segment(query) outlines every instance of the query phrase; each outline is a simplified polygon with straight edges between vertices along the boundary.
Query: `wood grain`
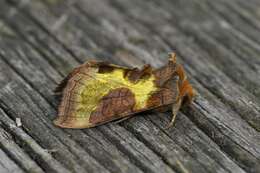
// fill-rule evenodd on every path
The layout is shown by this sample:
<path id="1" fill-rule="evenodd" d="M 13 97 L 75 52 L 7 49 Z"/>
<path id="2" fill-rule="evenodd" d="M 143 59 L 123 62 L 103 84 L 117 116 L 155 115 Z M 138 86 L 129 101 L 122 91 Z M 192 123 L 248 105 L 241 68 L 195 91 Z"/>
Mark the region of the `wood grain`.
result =
<path id="1" fill-rule="evenodd" d="M 131 0 L 58 0 L 38 1 L 2 0 L 0 4 L 0 146 L 0 172 L 143 172 L 212 172 L 253 173 L 260 172 L 260 39 L 259 24 L 260 18 L 259 7 L 260 3 L 256 0 L 248 2 L 242 0 L 220 1 L 201 0 L 187 1 L 168 0 L 162 1 L 151 0 L 147 1 Z M 163 129 L 171 117 L 171 113 L 144 113 L 119 124 L 109 124 L 92 129 L 78 130 L 60 129 L 53 126 L 52 121 L 57 113 L 58 101 L 52 92 L 59 82 L 75 67 L 89 59 L 103 60 L 122 65 L 141 67 L 144 64 L 151 64 L 156 68 L 167 62 L 167 54 L 173 50 L 177 53 L 179 63 L 183 64 L 188 77 L 199 94 L 193 104 L 183 109 L 178 115 L 174 127 L 168 130 Z M 16 127 L 15 118 L 21 118 L 22 127 Z"/>

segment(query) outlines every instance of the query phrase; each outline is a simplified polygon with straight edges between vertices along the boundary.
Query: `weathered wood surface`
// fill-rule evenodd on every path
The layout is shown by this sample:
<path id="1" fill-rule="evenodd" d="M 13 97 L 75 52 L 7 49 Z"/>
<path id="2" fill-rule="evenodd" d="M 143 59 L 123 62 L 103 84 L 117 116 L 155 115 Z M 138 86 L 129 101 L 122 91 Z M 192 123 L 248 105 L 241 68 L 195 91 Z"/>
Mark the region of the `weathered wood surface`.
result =
<path id="1" fill-rule="evenodd" d="M 260 1 L 256 0 L 247 1 L 241 0 L 219 1 L 203 0 L 188 1 L 184 0 L 147 1 L 133 0 L 25 0 L 0 0 L 0 159 L 0 172 L 113 172 L 184 172 L 226 172 L 239 173 L 246 172 L 253 173 L 260 172 L 260 7 Z M 178 115 L 175 126 L 168 130 L 164 129 L 170 118 L 170 113 L 142 114 L 119 124 L 112 123 L 91 129 L 77 130 L 61 129 L 54 127 L 52 121 L 55 117 L 58 103 L 52 92 L 58 83 L 77 65 L 93 58 L 123 65 L 138 66 L 148 63 L 158 67 L 167 61 L 167 53 L 173 51 L 177 52 L 179 62 L 183 64 L 192 83 L 198 92 L 198 96 L 192 105 L 183 109 Z M 22 118 L 22 127 L 16 127 L 15 118 Z"/>

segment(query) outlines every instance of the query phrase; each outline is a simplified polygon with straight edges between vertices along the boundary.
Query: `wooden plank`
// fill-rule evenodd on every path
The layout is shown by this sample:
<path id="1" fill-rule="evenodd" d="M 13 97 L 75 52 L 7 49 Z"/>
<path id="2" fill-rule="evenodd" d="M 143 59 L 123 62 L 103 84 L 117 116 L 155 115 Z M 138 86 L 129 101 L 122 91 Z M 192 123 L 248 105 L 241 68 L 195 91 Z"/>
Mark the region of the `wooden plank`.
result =
<path id="1" fill-rule="evenodd" d="M 35 161 L 41 168 L 58 171 L 58 164 L 65 170 L 72 170 L 78 172 L 90 171 L 109 172 L 206 172 L 259 172 L 260 139 L 258 129 L 260 112 L 257 91 L 260 82 L 254 79 L 258 77 L 259 62 L 255 57 L 248 61 L 245 57 L 250 56 L 256 57 L 258 52 L 257 43 L 247 35 L 240 38 L 239 32 L 245 33 L 232 25 L 228 32 L 220 27 L 213 28 L 218 22 L 226 19 L 226 14 L 221 15 L 213 10 L 214 16 L 203 17 L 216 2 L 206 1 L 205 6 L 195 2 L 183 2 L 174 4 L 170 1 L 161 2 L 153 1 L 149 3 L 137 1 L 97 1 L 93 0 L 83 1 L 54 1 L 20 1 L 13 0 L 0 2 L 0 18 L 4 20 L 2 25 L 6 28 L 9 34 L 0 37 L 1 57 L 0 64 L 1 68 L 0 72 L 4 77 L 0 78 L 0 86 L 4 88 L 0 92 L 0 104 L 6 116 L 12 118 L 21 117 L 25 131 L 21 133 L 31 136 L 36 145 L 41 144 L 37 149 L 30 145 L 26 146 L 40 159 Z M 119 125 L 111 124 L 93 129 L 89 129 L 77 131 L 54 128 L 51 121 L 56 113 L 57 100 L 52 96 L 52 90 L 61 79 L 74 67 L 87 59 L 89 55 L 121 64 L 140 66 L 145 62 L 158 66 L 162 65 L 166 59 L 165 52 L 171 51 L 171 47 L 175 47 L 185 68 L 192 77 L 192 82 L 200 93 L 195 102 L 179 116 L 175 127 L 167 131 L 162 128 L 169 120 L 169 113 L 137 117 Z M 52 164 L 42 155 L 46 154 L 41 146 L 55 152 L 47 157 L 57 162 Z M 7 127 L 6 119 L 0 118 L 1 122 Z M 12 131 L 12 135 L 16 136 L 20 134 Z M 47 131 L 49 136 L 40 132 Z M 218 6 L 226 3 L 221 1 Z M 234 64 L 231 69 L 228 64 Z M 38 164 L 43 160 L 45 164 Z M 30 140 L 22 138 L 21 141 Z M 210 27 L 206 24 L 210 21 Z M 240 81 L 241 76 L 245 79 Z"/>
<path id="2" fill-rule="evenodd" d="M 45 171 L 60 172 L 68 172 L 58 161 L 54 159 L 51 155 L 52 150 L 48 150 L 43 148 L 30 136 L 22 129 L 16 126 L 16 125 L 8 116 L 3 110 L 0 110 L 1 116 L 0 120 L 2 124 L 8 132 L 14 136 L 16 140 L 16 143 L 19 143 L 26 151 L 30 151 L 29 153 L 31 157 L 35 159 L 44 169 Z"/>
<path id="3" fill-rule="evenodd" d="M 256 114 L 254 115 L 257 115 L 257 111 Z M 99 11 L 98 9 L 97 11 Z M 112 11 L 112 10 L 111 9 L 111 11 Z M 250 133 L 249 132 L 249 134 L 250 134 Z M 256 134 L 256 133 L 255 132 L 255 134 Z M 256 161 L 256 163 L 257 163 L 257 162 Z"/>
<path id="4" fill-rule="evenodd" d="M 52 151 L 52 150 L 56 151 L 54 154 L 55 159 L 57 159 L 66 167 L 77 172 L 94 171 L 106 172 L 104 168 L 95 161 L 87 152 L 83 150 L 63 132 L 58 129 L 53 127 L 52 122 L 46 116 L 44 112 L 52 110 L 53 113 L 49 112 L 49 115 L 54 115 L 54 111 L 52 107 L 37 93 L 26 83 L 19 77 L 10 69 L 8 69 L 8 65 L 1 62 L 1 68 L 9 75 L 4 75 L 5 79 L 1 80 L 1 86 L 4 86 L 1 91 L 1 107 L 8 112 L 13 119 L 17 117 L 21 118 L 25 128 L 26 128 L 28 133 L 33 136 L 34 140 L 40 141 L 43 146 L 48 150 Z M 14 108 L 19 110 L 16 112 L 14 112 Z M 9 81 L 16 81 L 15 84 Z M 82 160 L 78 160 L 80 156 Z M 40 104 L 40 107 L 36 106 Z M 44 131 L 47 133 L 42 133 Z"/>
<path id="5" fill-rule="evenodd" d="M 14 141 L 14 139 L 12 139 L 12 137 L 8 132 L 1 128 L 0 129 L 0 142 L 1 148 L 3 148 L 12 158 L 14 160 L 24 169 L 28 171 L 43 173 L 43 170 L 36 164 L 34 160 L 29 157 L 28 154 L 23 151 Z M 16 165 L 10 168 L 17 168 L 16 167 Z M 5 164 L 5 166 L 7 166 L 9 165 Z M 9 168 L 6 168 L 10 171 L 12 171 L 8 169 Z M 9 166 L 10 167 L 10 164 Z"/>
<path id="6" fill-rule="evenodd" d="M 15 164 L 4 152 L 4 150 L 3 152 L 1 148 L 0 151 L 0 156 L 1 158 L 0 163 L 0 167 L 1 173 L 7 173 L 12 172 L 23 173 L 24 171 Z"/>
<path id="7" fill-rule="evenodd" d="M 196 71 L 192 71 L 191 74 L 195 75 L 197 70 L 201 71 L 204 70 L 207 75 L 208 76 L 210 76 L 208 74 L 213 74 L 215 75 L 217 73 L 211 73 L 207 70 L 205 68 L 205 61 L 201 62 L 201 66 L 197 64 L 201 61 L 197 59 L 198 60 L 194 60 L 192 67 L 198 67 Z M 189 44 L 190 46 L 190 43 L 186 43 L 187 44 L 184 43 L 182 47 L 181 47 L 178 49 L 186 54 L 184 57 L 185 59 L 185 56 L 187 60 L 192 60 L 192 59 L 188 57 L 192 57 L 191 56 L 195 58 L 194 55 L 198 54 L 197 52 L 193 52 L 188 55 L 188 50 L 190 50 L 189 47 L 186 46 Z M 214 90 L 211 89 L 209 89 L 213 92 L 215 90 L 218 90 L 220 89 L 218 88 L 222 85 L 221 83 L 215 84 L 214 85 L 208 83 L 208 80 L 203 81 L 203 79 L 200 80 L 200 82 L 207 86 L 209 86 L 211 85 L 211 88 L 215 85 L 219 87 L 214 87 Z M 154 25 L 157 23 L 159 23 L 159 21 L 156 21 L 156 16 L 151 16 L 152 15 L 147 12 L 149 12 L 148 9 L 146 9 L 147 19 L 151 18 L 153 19 Z M 182 39 L 177 39 L 180 34 L 181 33 L 176 33 L 172 25 L 171 30 L 174 30 L 170 33 L 175 36 L 175 40 L 180 40 Z M 256 139 L 256 142 L 258 145 L 259 141 L 259 134 L 255 132 L 253 133 L 256 134 L 252 136 L 253 138 L 251 139 Z M 140 5 L 134 5 L 133 11 L 134 10 L 136 11 L 132 12 L 130 13 L 132 14 L 138 14 L 136 6 L 137 7 L 143 6 L 139 4 Z M 127 4 L 125 8 L 121 10 L 125 13 L 126 11 L 131 9 L 130 4 Z M 258 167 L 259 160 L 253 157 L 252 159 L 254 160 L 256 166 Z M 259 109 L 256 109 L 256 111 L 253 117 L 253 118 L 257 118 L 259 114 L 257 110 Z M 212 67 L 212 63 L 208 63 L 206 67 Z M 218 76 L 218 80 L 223 80 L 223 76 L 219 77 Z M 247 102 L 243 103 L 242 104 L 245 105 L 250 102 L 250 98 Z M 234 90 L 237 89 L 234 85 L 232 85 L 232 89 Z M 176 41 L 172 42 L 176 44 L 172 44 L 176 46 L 178 42 Z M 159 16 L 160 16 L 160 21 L 162 21 L 162 15 L 156 15 Z M 240 161 L 245 162 L 242 164 L 247 164 L 247 162 L 246 160 Z M 225 100 L 228 98 L 224 95 L 229 93 L 224 92 L 226 93 L 222 95 L 227 98 L 223 100 Z M 252 133 L 248 131 L 246 137 Z M 230 116 L 228 110 L 226 117 Z M 154 8 L 152 8 L 153 13 L 155 11 L 157 10 Z M 227 85 L 228 83 L 229 82 L 224 82 L 224 85 Z M 234 95 L 229 98 L 232 98 L 234 101 Z M 223 93 L 224 88 L 220 90 Z M 245 97 L 248 97 L 247 93 L 246 95 L 245 93 Z M 202 105 L 206 103 L 204 102 L 200 104 Z M 231 125 L 227 127 L 235 127 Z M 254 148 L 258 148 L 257 144 Z M 238 126 L 237 130 L 241 129 Z M 238 94 L 238 93 L 235 95 L 241 95 L 240 93 Z M 240 154 L 237 153 L 235 157 Z M 207 133 L 209 130 L 204 131 Z M 149 21 L 143 21 L 147 23 Z M 162 28 L 161 24 L 159 28 Z M 203 58 L 203 56 L 198 57 L 201 58 Z M 187 64 L 190 61 L 186 61 Z M 206 79 L 210 79 L 210 77 L 206 77 L 208 78 Z M 214 80 L 216 77 L 217 76 L 214 76 Z M 259 102 L 255 101 L 256 104 Z M 200 73 L 200 78 L 202 77 Z M 228 92 L 228 91 L 226 88 L 225 90 Z M 255 153 L 254 155 L 259 155 Z M 239 106 L 242 106 L 241 103 Z M 222 121 L 225 122 L 229 122 L 227 121 Z M 247 165 L 251 165 L 251 163 Z M 134 19 L 138 20 L 137 18 Z M 157 7 L 156 7 L 157 9 L 159 8 Z M 152 26 L 149 27 L 152 28 Z M 171 42 L 173 40 L 172 38 Z M 258 123 L 255 124 L 258 125 Z M 231 145 L 232 147 L 234 146 L 232 145 Z M 247 148 L 250 149 L 250 148 L 251 147 Z M 255 157 L 258 158 L 258 156 Z M 228 132 L 223 132 L 226 133 Z M 250 167 L 249 170 L 251 169 Z M 196 62 L 196 66 L 195 64 Z"/>
<path id="8" fill-rule="evenodd" d="M 135 172 L 139 170 L 133 166 L 135 165 L 132 166 L 134 168 L 131 168 L 131 165 L 127 160 L 122 158 L 123 159 L 117 159 L 113 161 L 113 157 L 109 156 L 107 160 L 107 163 L 103 162 L 103 164 L 106 164 L 107 168 L 115 171 L 116 171 L 116 167 L 117 169 L 126 170 L 130 172 L 134 171 L 132 169 L 136 170 L 135 171 Z M 94 152 L 93 149 L 92 152 L 94 156 L 95 157 L 100 157 L 97 159 L 104 160 L 104 154 L 99 156 L 94 154 L 96 153 L 95 152 L 100 152 L 102 151 L 98 151 L 96 147 Z M 19 69 L 18 65 L 18 74 L 22 75 L 23 77 L 27 72 L 28 71 L 21 69 Z M 37 86 L 34 86 L 32 79 L 35 79 L 32 77 L 33 78 L 28 78 L 28 77 L 25 79 L 31 83 L 34 89 Z M 171 169 L 167 166 L 165 164 L 165 171 L 169 172 Z M 10 55 L 7 51 L 5 55 L 7 57 L 14 57 L 14 55 Z M 5 58 L 7 62 L 7 63 L 11 64 L 11 63 L 7 61 L 11 59 L 7 58 L 9 59 Z M 149 158 L 151 159 L 155 159 L 157 156 L 154 155 L 154 158 Z M 157 159 L 162 165 L 164 163 Z M 159 170 L 159 168 L 154 167 L 152 168 L 157 168 L 154 170 Z M 36 69 L 33 69 L 34 73 L 35 73 Z M 114 156 L 114 154 L 111 150 L 111 154 L 113 154 Z M 37 55 L 32 56 L 35 58 Z M 89 146 L 88 150 L 91 149 Z M 80 133 L 80 131 L 78 135 L 79 137 Z M 39 110 L 34 110 L 37 111 L 41 111 Z M 41 109 L 45 109 L 47 108 L 43 108 Z M 35 103 L 31 103 L 34 104 L 35 106 Z M 12 51 L 8 52 L 11 53 L 11 52 Z M 135 139 L 132 140 L 135 141 Z M 15 46 L 10 46 L 13 47 Z M 64 138 L 66 137 L 61 137 Z M 22 45 L 21 43 L 20 45 Z M 160 164 L 159 166 L 161 166 Z M 117 165 L 119 166 L 116 166 Z"/>
<path id="9" fill-rule="evenodd" d="M 259 122 L 259 112 L 260 108 L 258 98 L 253 96 L 250 92 L 242 88 L 232 81 L 232 79 L 228 78 L 232 70 L 228 73 L 225 74 L 213 65 L 217 63 L 214 63 L 212 57 L 206 52 L 198 47 L 198 45 L 190 43 L 188 38 L 183 38 L 180 31 L 184 31 L 188 29 L 192 28 L 192 26 L 184 26 L 180 29 L 175 27 L 182 25 L 171 25 L 167 18 L 163 17 L 163 13 L 167 13 L 166 9 L 173 10 L 168 8 L 171 5 L 165 4 L 162 9 L 159 9 L 158 6 L 154 5 L 147 6 L 146 12 L 143 16 L 143 18 L 138 18 L 138 14 L 142 12 L 142 7 L 143 5 L 139 2 L 136 4 L 124 2 L 122 7 L 118 7 L 122 12 L 126 13 L 127 9 L 135 20 L 141 21 L 138 23 L 145 23 L 148 27 L 153 28 L 153 34 L 157 34 L 161 36 L 169 45 L 175 47 L 179 53 L 184 58 L 186 64 L 190 64 L 193 68 L 197 68 L 196 70 L 197 72 L 193 74 L 194 77 L 199 78 L 200 82 L 219 97 L 225 100 L 229 104 L 246 120 L 255 128 L 258 129 Z M 171 19 L 177 16 L 181 16 L 181 10 L 176 9 L 174 14 Z M 164 27 L 168 27 L 172 29 L 170 30 L 164 31 Z M 233 98 L 238 95 L 242 96 L 238 99 L 233 99 Z M 214 74 L 214 78 L 213 78 L 209 77 L 209 74 Z M 241 68 L 241 64 L 240 66 L 236 66 L 236 68 Z M 219 48 L 215 44 L 215 49 Z M 171 15 L 169 12 L 166 17 Z M 251 79 L 257 81 L 253 79 L 257 78 L 256 76 Z M 162 26 L 160 27 L 151 27 L 153 26 Z M 193 34 L 197 36 L 197 32 Z M 233 59 L 238 60 L 234 56 Z M 232 86 L 233 90 L 229 90 Z M 190 46 L 186 47 L 188 43 Z M 241 81 L 239 77 L 236 78 Z M 145 18 L 144 15 L 148 15 Z M 212 47 L 211 50 L 215 50 Z M 223 57 L 226 58 L 224 54 Z M 223 92 L 224 89 L 225 95 Z M 159 18 L 156 16 L 160 16 Z M 187 18 L 190 16 L 186 16 Z"/>
<path id="10" fill-rule="evenodd" d="M 75 134 L 75 136 L 76 136 L 76 135 Z M 77 136 L 78 136 L 78 135 L 77 134 Z M 79 137 L 79 139 L 80 139 L 80 138 Z M 167 167 L 166 166 L 166 168 L 167 168 Z M 146 169 L 147 169 L 147 168 L 146 167 Z"/>

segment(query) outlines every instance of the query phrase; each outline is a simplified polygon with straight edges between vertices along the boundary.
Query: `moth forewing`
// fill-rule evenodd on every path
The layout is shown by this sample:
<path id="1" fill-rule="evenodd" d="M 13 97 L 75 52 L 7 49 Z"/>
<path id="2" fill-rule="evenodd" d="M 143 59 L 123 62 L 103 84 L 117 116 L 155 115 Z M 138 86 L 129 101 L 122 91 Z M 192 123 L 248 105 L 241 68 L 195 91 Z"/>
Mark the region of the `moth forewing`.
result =
<path id="1" fill-rule="evenodd" d="M 194 94 L 191 86 L 186 79 L 184 80 L 183 75 L 185 75 L 183 68 L 177 68 L 181 66 L 177 64 L 175 55 L 171 54 L 168 64 L 161 68 L 157 69 L 153 69 L 150 65 L 146 65 L 140 70 L 136 68 L 121 67 L 121 66 L 100 62 L 90 61 L 74 69 L 57 89 L 62 90 L 62 100 L 59 106 L 58 117 L 54 122 L 57 126 L 65 128 L 87 128 L 92 127 L 109 122 L 114 120 L 121 119 L 128 117 L 140 112 L 161 108 L 165 106 L 173 105 L 173 119 L 171 123 L 172 125 L 173 123 L 182 101 L 182 98 L 188 95 L 192 98 Z M 179 82 L 181 78 L 183 81 Z"/>

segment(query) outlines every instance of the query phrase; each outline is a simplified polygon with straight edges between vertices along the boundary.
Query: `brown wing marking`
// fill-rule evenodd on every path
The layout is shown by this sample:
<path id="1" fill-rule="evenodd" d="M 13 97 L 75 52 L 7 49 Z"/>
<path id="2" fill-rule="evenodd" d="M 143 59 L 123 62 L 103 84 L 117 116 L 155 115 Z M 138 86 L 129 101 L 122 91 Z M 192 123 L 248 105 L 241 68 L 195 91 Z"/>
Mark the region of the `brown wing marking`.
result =
<path id="1" fill-rule="evenodd" d="M 97 80 L 94 75 L 97 73 L 108 73 L 112 71 L 116 68 L 121 68 L 127 70 L 129 69 L 126 67 L 122 67 L 111 64 L 107 64 L 103 62 L 89 61 L 84 64 L 74 69 L 61 83 L 57 88 L 57 92 L 58 91 L 63 93 L 62 100 L 59 106 L 57 119 L 54 122 L 55 125 L 66 128 L 83 128 L 95 126 L 95 124 L 90 124 L 88 117 L 79 117 L 77 113 L 77 107 L 81 102 L 81 93 L 82 89 L 84 89 L 87 84 L 87 80 Z M 124 93 L 124 91 L 120 94 Z M 125 103 L 126 101 L 122 102 Z"/>
<path id="2" fill-rule="evenodd" d="M 70 73 L 66 79 L 66 84 L 64 88 L 59 87 L 62 88 L 63 92 L 62 100 L 59 106 L 58 112 L 58 116 L 56 120 L 54 120 L 54 124 L 61 127 L 72 128 L 75 126 L 75 121 L 77 124 L 76 117 L 76 108 L 77 106 L 80 102 L 80 91 L 84 88 L 85 84 L 84 81 L 86 81 L 90 79 L 94 73 L 96 73 L 97 69 L 96 68 L 92 68 L 96 62 L 94 61 L 90 61 L 76 68 Z M 88 76 L 84 75 L 88 73 Z"/>
<path id="3" fill-rule="evenodd" d="M 126 70 L 125 75 L 126 78 L 127 76 L 129 80 L 134 83 L 138 82 L 139 80 L 144 78 L 146 77 L 150 77 L 150 76 L 152 73 L 152 68 L 149 64 L 145 64 L 147 65 L 144 65 L 142 69 L 140 70 L 137 68 L 132 69 L 128 70 Z"/>
<path id="4" fill-rule="evenodd" d="M 172 104 L 176 101 L 176 93 L 178 93 L 177 90 L 173 91 L 170 89 L 167 88 L 163 88 L 161 89 L 150 96 L 147 102 L 147 109 L 150 108 L 158 107 Z"/>
<path id="5" fill-rule="evenodd" d="M 155 82 L 156 86 L 161 87 L 169 80 L 174 77 L 174 75 L 176 72 L 178 65 L 176 62 L 176 59 L 172 58 L 170 58 L 168 64 L 165 66 L 161 68 L 154 70 L 153 73 L 156 79 Z"/>
<path id="6" fill-rule="evenodd" d="M 133 93 L 127 88 L 118 88 L 111 91 L 106 95 L 102 98 L 96 109 L 93 113 L 91 113 L 90 119 L 90 123 L 93 124 L 98 124 L 110 121 L 121 118 L 130 114 L 134 111 L 133 109 L 135 105 L 135 98 Z"/>
<path id="7" fill-rule="evenodd" d="M 153 107 L 160 107 L 156 109 L 159 110 L 167 110 L 168 105 L 170 105 L 176 102 L 180 94 L 179 87 L 179 77 L 176 72 L 178 65 L 176 62 L 176 59 L 174 55 L 171 55 L 171 57 L 169 60 L 168 65 L 154 71 L 153 72 L 153 73 L 155 77 L 155 85 L 157 85 L 160 89 L 156 92 L 151 95 L 147 102 L 147 106 L 148 108 Z"/>
<path id="8" fill-rule="evenodd" d="M 98 62 L 95 61 L 89 61 L 75 68 L 62 80 L 54 90 L 54 93 L 59 94 L 62 92 L 68 83 L 69 80 L 74 76 L 79 73 L 82 69 L 92 66 Z"/>

